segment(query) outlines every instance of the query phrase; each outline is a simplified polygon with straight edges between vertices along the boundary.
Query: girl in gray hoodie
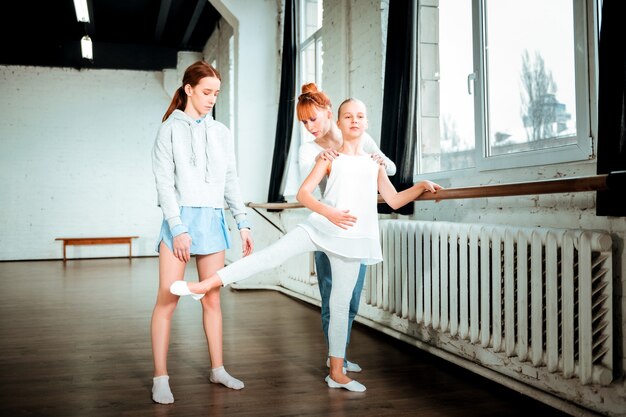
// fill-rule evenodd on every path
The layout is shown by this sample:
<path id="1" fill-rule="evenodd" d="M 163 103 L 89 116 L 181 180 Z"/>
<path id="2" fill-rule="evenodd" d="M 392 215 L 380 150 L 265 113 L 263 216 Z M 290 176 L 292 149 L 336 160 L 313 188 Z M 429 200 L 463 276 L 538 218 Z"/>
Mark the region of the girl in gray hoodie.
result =
<path id="1" fill-rule="evenodd" d="M 177 90 L 159 128 L 152 152 L 153 167 L 159 204 L 163 212 L 163 221 L 156 249 L 159 254 L 159 288 L 155 307 L 152 314 L 151 331 L 154 368 L 152 398 L 156 403 L 169 404 L 174 402 L 167 370 L 167 359 L 171 319 L 179 298 L 168 291 L 172 283 L 183 278 L 187 262 L 195 254 L 199 279 L 202 281 L 224 266 L 225 250 L 232 245 L 224 216 L 224 202 L 228 204 L 240 232 L 244 257 L 253 251 L 253 243 L 238 180 L 232 134 L 226 126 L 212 118 L 211 113 L 220 89 L 221 78 L 217 70 L 204 61 L 197 61 L 186 69 L 181 86 Z M 202 297 L 203 322 L 208 344 L 211 363 L 210 381 L 235 389 L 243 389 L 244 383 L 228 374 L 223 365 L 222 336 L 222 318 L 219 287 Z"/>

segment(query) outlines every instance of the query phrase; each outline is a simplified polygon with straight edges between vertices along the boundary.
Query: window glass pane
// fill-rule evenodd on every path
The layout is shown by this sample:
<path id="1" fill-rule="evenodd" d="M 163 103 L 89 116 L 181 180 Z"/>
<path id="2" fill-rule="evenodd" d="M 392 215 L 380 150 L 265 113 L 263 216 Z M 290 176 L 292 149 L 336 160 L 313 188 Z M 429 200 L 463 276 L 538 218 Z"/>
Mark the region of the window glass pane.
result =
<path id="1" fill-rule="evenodd" d="M 307 39 L 321 27 L 322 21 L 322 0 L 302 0 L 302 15 L 303 21 L 301 35 L 302 37 L 301 42 Z"/>
<path id="2" fill-rule="evenodd" d="M 300 85 L 307 83 L 315 82 L 321 91 L 321 86 L 317 82 L 317 77 L 315 65 L 315 50 L 316 46 L 315 43 L 309 43 L 309 45 L 302 50 L 300 62 L 301 64 L 301 81 Z M 301 126 L 300 136 L 301 144 L 315 139 L 306 129 Z"/>
<path id="3" fill-rule="evenodd" d="M 573 6 L 572 0 L 533 0 L 517 1 L 485 0 L 485 10 L 486 44 L 485 48 L 487 88 L 488 141 L 487 156 L 498 155 L 576 144 L 576 114 Z"/>
<path id="4" fill-rule="evenodd" d="M 426 124 L 429 118 L 422 118 L 422 159 L 420 163 L 420 172 L 425 173 L 475 167 L 475 137 L 473 84 L 470 75 L 473 71 L 472 20 L 472 0 L 448 0 L 439 2 L 439 42 L 438 46 L 439 68 L 434 68 L 434 80 L 438 79 L 439 99 L 439 107 L 434 124 L 430 129 Z M 422 55 L 422 75 L 428 77 L 429 70 L 424 70 L 424 55 Z M 422 114 L 428 107 L 429 103 L 422 103 Z M 439 143 L 431 143 L 437 138 Z M 428 100 L 428 94 L 423 97 Z"/>
<path id="5" fill-rule="evenodd" d="M 311 42 L 305 47 L 301 50 L 300 59 L 301 77 L 302 83 L 316 82 L 316 74 L 315 51 L 315 43 Z"/>
<path id="6" fill-rule="evenodd" d="M 321 75 L 323 66 L 323 45 L 322 38 L 320 37 L 316 39 L 316 66 L 317 64 L 316 73 L 316 83 L 319 90 L 323 90 L 322 83 L 322 79 Z"/>
<path id="7" fill-rule="evenodd" d="M 319 30 L 322 24 L 323 0 L 300 0 L 300 8 L 299 31 L 300 35 L 299 56 L 299 85 L 314 82 L 321 89 L 322 73 L 322 39 Z M 298 152 L 301 144 L 314 139 L 301 124 L 295 116 L 294 121 L 294 130 L 289 157 L 289 163 L 284 192 L 284 196 L 292 196 L 296 194 L 302 181 L 299 170 L 298 159 Z M 297 89 L 299 95 L 300 88 Z"/>
<path id="8" fill-rule="evenodd" d="M 309 43 L 307 47 L 304 48 L 301 54 L 301 71 L 302 81 L 300 84 L 315 82 L 319 90 L 322 90 L 321 81 L 321 70 L 322 66 L 321 61 L 321 49 L 322 45 L 321 38 L 317 38 L 314 43 Z M 309 133 L 306 129 L 300 126 L 300 142 L 303 143 L 311 141 L 315 139 L 315 137 Z M 316 70 L 316 53 L 318 54 L 317 71 Z"/>

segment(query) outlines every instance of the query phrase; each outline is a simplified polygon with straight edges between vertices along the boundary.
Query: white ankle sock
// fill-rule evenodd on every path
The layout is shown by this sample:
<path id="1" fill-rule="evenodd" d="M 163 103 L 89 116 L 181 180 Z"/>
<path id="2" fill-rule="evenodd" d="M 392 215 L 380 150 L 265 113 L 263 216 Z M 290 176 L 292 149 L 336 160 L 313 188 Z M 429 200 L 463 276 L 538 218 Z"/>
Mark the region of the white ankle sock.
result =
<path id="1" fill-rule="evenodd" d="M 155 377 L 153 378 L 152 397 L 153 401 L 158 403 L 165 404 L 170 404 L 174 402 L 174 398 L 169 386 L 169 376 L 163 375 L 164 376 Z"/>
<path id="2" fill-rule="evenodd" d="M 211 382 L 216 383 L 220 383 L 229 388 L 237 390 L 244 388 L 244 383 L 241 381 L 233 377 L 222 367 L 211 369 L 210 376 L 209 378 Z"/>

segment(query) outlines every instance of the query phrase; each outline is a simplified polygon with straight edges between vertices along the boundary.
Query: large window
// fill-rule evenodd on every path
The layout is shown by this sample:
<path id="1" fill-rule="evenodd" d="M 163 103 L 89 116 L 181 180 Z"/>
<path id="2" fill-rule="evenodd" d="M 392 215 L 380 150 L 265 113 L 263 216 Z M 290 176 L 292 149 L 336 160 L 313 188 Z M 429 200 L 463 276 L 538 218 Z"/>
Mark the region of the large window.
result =
<path id="1" fill-rule="evenodd" d="M 323 0 L 301 0 L 300 9 L 301 13 L 300 17 L 299 36 L 300 41 L 299 52 L 299 61 L 300 75 L 298 87 L 304 84 L 313 82 L 317 84 L 318 89 L 322 90 L 322 41 L 321 32 L 323 8 Z M 299 129 L 294 130 L 300 135 L 300 144 L 315 139 L 299 124 Z M 297 87 L 298 94 L 302 91 Z"/>
<path id="2" fill-rule="evenodd" d="M 323 9 L 323 0 L 300 0 L 299 7 L 298 35 L 299 45 L 298 65 L 299 71 L 298 83 L 296 89 L 298 96 L 301 91 L 301 86 L 305 83 L 315 82 L 320 90 L 322 89 L 322 40 L 321 33 Z M 296 194 L 300 185 L 305 178 L 300 178 L 298 163 L 298 150 L 301 144 L 314 139 L 301 125 L 296 116 L 294 134 L 290 150 L 289 163 L 284 192 L 284 196 L 292 196 Z"/>
<path id="3" fill-rule="evenodd" d="M 436 121 L 438 135 L 422 135 L 418 153 L 417 173 L 431 173 L 474 167 L 481 170 L 546 164 L 588 159 L 592 153 L 589 120 L 589 84 L 587 66 L 586 0 L 447 0 L 438 2 L 437 13 L 421 8 L 420 25 L 431 26 L 437 35 L 430 45 L 421 40 L 422 49 L 435 48 L 439 61 L 434 88 L 422 89 L 435 93 L 421 94 L 422 108 L 432 107 L 432 100 L 438 103 L 438 108 L 425 123 Z M 434 16 L 435 22 L 425 20 L 423 16 Z"/>
<path id="4" fill-rule="evenodd" d="M 322 50 L 322 40 L 320 31 L 322 24 L 322 15 L 323 11 L 322 6 L 323 0 L 301 0 L 300 6 L 299 45 L 300 71 L 301 82 L 315 82 L 321 89 Z"/>

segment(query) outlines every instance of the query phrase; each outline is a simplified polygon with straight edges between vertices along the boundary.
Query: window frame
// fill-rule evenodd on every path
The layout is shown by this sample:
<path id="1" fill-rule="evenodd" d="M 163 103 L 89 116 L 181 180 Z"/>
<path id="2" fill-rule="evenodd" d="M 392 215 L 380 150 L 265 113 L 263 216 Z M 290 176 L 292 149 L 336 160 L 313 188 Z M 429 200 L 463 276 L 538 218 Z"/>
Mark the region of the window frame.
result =
<path id="1" fill-rule="evenodd" d="M 300 92 L 299 88 L 305 82 L 311 82 L 311 80 L 305 80 L 303 61 L 304 51 L 313 44 L 314 45 L 315 67 L 315 83 L 321 90 L 322 76 L 322 61 L 321 59 L 323 51 L 322 35 L 323 21 L 323 0 L 318 0 L 318 4 L 321 10 L 320 23 L 318 29 L 305 39 L 302 39 L 305 25 L 305 4 L 306 0 L 299 0 L 297 30 L 298 47 L 297 70 L 297 86 L 296 91 L 299 96 Z M 294 197 L 298 189 L 304 178 L 300 178 L 300 174 L 298 157 L 300 146 L 304 143 L 303 139 L 305 134 L 301 123 L 299 121 L 294 107 L 294 127 L 292 135 L 287 172 L 285 183 L 284 193 L 285 197 Z"/>
<path id="2" fill-rule="evenodd" d="M 319 19 L 320 21 L 318 29 L 306 38 L 302 39 L 306 23 L 305 20 L 305 4 L 307 0 L 300 0 L 297 34 L 298 36 L 298 75 L 299 85 L 310 80 L 304 80 L 304 69 L 302 64 L 304 52 L 308 47 L 314 44 L 315 68 L 315 82 L 321 90 L 321 84 L 322 80 L 321 73 L 322 69 L 321 60 L 322 52 L 321 48 L 322 40 L 322 35 L 321 33 L 323 25 L 322 15 Z M 317 0 L 318 4 L 319 12 L 323 13 L 323 0 Z"/>
<path id="3" fill-rule="evenodd" d="M 422 141 L 420 134 L 416 155 L 417 161 L 415 172 L 415 178 L 425 177 L 434 178 L 452 177 L 459 173 L 478 172 L 584 161 L 595 159 L 593 136 L 597 129 L 597 124 L 593 114 L 593 107 L 596 101 L 595 75 L 589 65 L 597 55 L 597 36 L 590 21 L 594 17 L 597 0 L 572 0 L 573 10 L 574 42 L 575 82 L 576 106 L 576 143 L 549 148 L 497 155 L 488 155 L 489 138 L 488 131 L 487 96 L 489 87 L 485 49 L 486 27 L 485 4 L 486 0 L 472 0 L 472 22 L 473 68 L 473 78 L 471 82 L 474 98 L 474 124 L 475 154 L 474 167 L 426 172 L 420 172 L 421 157 L 420 152 Z M 420 124 L 422 119 L 416 118 Z"/>

